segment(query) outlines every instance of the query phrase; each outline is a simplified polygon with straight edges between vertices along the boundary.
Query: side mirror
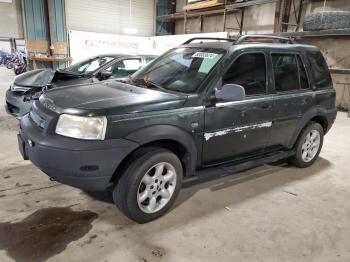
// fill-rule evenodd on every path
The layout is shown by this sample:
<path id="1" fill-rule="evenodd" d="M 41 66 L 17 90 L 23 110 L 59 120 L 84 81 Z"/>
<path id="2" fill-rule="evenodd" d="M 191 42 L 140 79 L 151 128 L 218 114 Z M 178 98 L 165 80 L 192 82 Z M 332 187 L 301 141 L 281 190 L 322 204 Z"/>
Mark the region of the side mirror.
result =
<path id="1" fill-rule="evenodd" d="M 97 78 L 101 81 L 106 80 L 112 76 L 112 72 L 106 71 L 107 70 L 103 70 L 101 71 L 97 74 Z"/>
<path id="2" fill-rule="evenodd" d="M 233 84 L 226 84 L 219 90 L 215 90 L 215 97 L 217 101 L 233 102 L 234 101 L 241 101 L 245 99 L 245 90 L 241 85 Z"/>

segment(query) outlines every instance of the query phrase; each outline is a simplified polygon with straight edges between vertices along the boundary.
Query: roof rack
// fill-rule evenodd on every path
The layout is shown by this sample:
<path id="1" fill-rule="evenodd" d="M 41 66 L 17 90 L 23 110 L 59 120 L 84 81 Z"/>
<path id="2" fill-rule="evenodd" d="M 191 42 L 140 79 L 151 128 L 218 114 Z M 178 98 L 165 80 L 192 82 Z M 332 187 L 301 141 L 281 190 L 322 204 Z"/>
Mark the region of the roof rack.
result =
<path id="1" fill-rule="evenodd" d="M 295 42 L 290 38 L 278 36 L 266 35 L 241 35 L 234 43 L 235 45 L 240 44 L 248 39 L 261 39 L 278 40 L 281 42 L 286 42 L 290 44 L 294 44 Z"/>
<path id="2" fill-rule="evenodd" d="M 207 37 L 195 37 L 190 39 L 189 39 L 182 44 L 183 45 L 188 44 L 196 40 L 213 40 L 224 41 L 233 42 L 234 40 L 235 39 L 223 38 Z"/>

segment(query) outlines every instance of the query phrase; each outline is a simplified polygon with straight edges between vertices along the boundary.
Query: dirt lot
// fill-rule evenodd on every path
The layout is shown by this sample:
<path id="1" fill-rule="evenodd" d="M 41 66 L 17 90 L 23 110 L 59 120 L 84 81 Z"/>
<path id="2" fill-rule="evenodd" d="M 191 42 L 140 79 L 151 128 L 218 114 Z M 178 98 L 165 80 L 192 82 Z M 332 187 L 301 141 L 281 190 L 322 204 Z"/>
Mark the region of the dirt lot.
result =
<path id="1" fill-rule="evenodd" d="M 0 261 L 89 261 L 175 261 L 267 261 L 272 262 L 295 261 L 350 261 L 350 122 L 345 113 L 339 113 L 334 127 L 326 137 L 323 150 L 317 162 L 309 169 L 299 169 L 283 165 L 268 165 L 213 181 L 186 187 L 181 192 L 175 206 L 167 216 L 148 224 L 139 225 L 129 220 L 118 211 L 107 194 L 90 194 L 52 181 L 28 161 L 23 161 L 18 151 L 16 136 L 18 125 L 17 120 L 7 115 L 4 109 L 5 99 L 5 92 L 14 76 L 10 70 L 0 67 L 0 244 Z"/>

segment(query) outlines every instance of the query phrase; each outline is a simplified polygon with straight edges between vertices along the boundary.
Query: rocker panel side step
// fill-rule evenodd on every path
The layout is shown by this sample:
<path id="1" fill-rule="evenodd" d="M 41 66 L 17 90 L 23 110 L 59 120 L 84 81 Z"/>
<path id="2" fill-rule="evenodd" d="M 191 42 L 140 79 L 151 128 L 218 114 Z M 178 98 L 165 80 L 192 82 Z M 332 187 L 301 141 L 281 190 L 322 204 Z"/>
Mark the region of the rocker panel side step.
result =
<path id="1" fill-rule="evenodd" d="M 261 156 L 244 161 L 239 163 L 225 164 L 196 171 L 195 175 L 189 178 L 184 179 L 184 187 L 188 187 L 198 183 L 204 182 L 216 179 L 227 176 L 250 169 L 266 164 L 276 162 L 280 160 L 285 159 L 295 154 L 294 150 L 285 150 L 283 151 L 279 151 L 267 154 L 265 156 Z"/>

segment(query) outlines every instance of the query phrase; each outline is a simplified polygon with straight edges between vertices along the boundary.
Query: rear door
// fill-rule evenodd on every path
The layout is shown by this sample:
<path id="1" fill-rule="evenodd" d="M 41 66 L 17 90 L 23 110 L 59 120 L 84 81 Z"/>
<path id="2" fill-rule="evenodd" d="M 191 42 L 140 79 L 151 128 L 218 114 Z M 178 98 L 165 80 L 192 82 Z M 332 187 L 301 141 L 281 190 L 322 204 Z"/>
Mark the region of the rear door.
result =
<path id="1" fill-rule="evenodd" d="M 309 76 L 308 78 L 305 61 L 300 53 L 284 53 L 271 53 L 272 68 L 273 76 L 273 84 L 275 92 L 273 118 L 273 125 L 269 147 L 280 146 L 284 147 L 288 145 L 298 122 L 306 111 L 310 109 L 314 102 L 314 95 L 310 87 Z"/>

